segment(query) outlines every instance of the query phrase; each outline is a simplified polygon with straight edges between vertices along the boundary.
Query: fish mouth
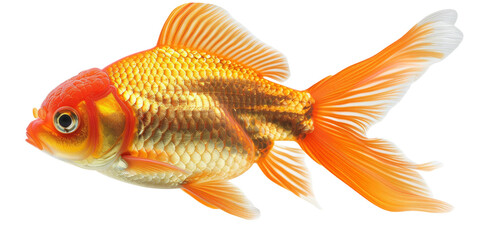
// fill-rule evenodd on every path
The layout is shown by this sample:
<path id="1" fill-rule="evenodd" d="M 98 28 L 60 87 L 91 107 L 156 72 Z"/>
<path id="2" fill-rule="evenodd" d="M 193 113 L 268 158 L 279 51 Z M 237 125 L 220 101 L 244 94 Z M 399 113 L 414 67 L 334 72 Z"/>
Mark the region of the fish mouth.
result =
<path id="1" fill-rule="evenodd" d="M 34 139 L 28 132 L 26 133 L 27 137 L 26 141 L 32 145 L 36 147 L 41 150 L 43 150 L 43 146 L 39 140 Z"/>

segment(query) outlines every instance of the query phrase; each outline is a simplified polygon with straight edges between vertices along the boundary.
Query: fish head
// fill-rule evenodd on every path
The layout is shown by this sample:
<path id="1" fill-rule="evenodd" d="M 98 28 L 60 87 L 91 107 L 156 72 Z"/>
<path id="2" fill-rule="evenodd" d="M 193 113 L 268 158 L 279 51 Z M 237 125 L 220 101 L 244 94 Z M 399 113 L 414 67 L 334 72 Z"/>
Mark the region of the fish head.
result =
<path id="1" fill-rule="evenodd" d="M 41 150 L 55 157 L 81 167 L 89 169 L 94 169 L 105 166 L 116 156 L 117 145 L 121 144 L 120 139 L 123 133 L 125 119 L 121 119 L 124 114 L 120 109 L 117 114 L 118 104 L 111 94 L 111 85 L 107 74 L 99 69 L 91 69 L 81 73 L 59 85 L 46 97 L 39 110 L 34 108 L 33 113 L 35 119 L 28 125 L 26 133 L 27 137 L 26 141 Z M 105 112 L 112 112 L 116 114 L 112 116 L 103 114 Z M 111 128 L 105 128 L 108 123 Z M 104 101 L 108 98 L 112 101 Z"/>

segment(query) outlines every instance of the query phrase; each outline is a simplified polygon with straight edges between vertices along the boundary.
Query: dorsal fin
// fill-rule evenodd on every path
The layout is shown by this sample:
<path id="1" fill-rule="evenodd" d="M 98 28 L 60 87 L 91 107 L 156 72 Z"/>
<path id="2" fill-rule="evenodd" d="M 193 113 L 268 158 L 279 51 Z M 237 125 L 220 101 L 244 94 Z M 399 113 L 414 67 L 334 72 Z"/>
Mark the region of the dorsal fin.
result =
<path id="1" fill-rule="evenodd" d="M 287 79 L 289 75 L 289 70 L 286 58 L 279 52 L 259 41 L 242 26 L 233 19 L 226 11 L 219 7 L 211 4 L 195 3 L 189 3 L 180 6 L 173 10 L 164 25 L 158 41 L 157 46 L 165 46 L 187 48 L 208 53 L 214 55 L 230 60 L 252 69 L 263 77 L 279 81 L 283 81 Z"/>

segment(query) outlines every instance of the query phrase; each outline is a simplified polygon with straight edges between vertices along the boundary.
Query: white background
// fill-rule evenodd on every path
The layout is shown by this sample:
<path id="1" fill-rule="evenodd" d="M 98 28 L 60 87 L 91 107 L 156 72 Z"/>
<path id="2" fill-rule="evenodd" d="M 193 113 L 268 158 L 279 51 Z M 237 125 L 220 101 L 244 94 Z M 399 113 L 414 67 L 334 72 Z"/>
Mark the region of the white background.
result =
<path id="1" fill-rule="evenodd" d="M 417 22 L 430 13 L 447 8 L 457 9 L 459 16 L 457 26 L 464 32 L 464 41 L 447 59 L 431 67 L 384 120 L 371 129 L 368 136 L 385 138 L 395 143 L 414 162 L 440 161 L 444 166 L 436 171 L 422 173 L 436 198 L 446 201 L 455 207 L 453 211 L 443 214 L 412 212 L 394 213 L 381 210 L 364 199 L 323 168 L 306 157 L 320 210 L 270 182 L 256 166 L 233 181 L 262 212 L 260 219 L 248 221 L 203 206 L 179 190 L 161 190 L 144 188 L 126 184 L 54 159 L 25 142 L 25 128 L 33 118 L 31 108 L 39 107 L 45 96 L 58 84 L 83 70 L 95 67 L 101 68 L 122 57 L 152 47 L 156 42 L 164 21 L 174 8 L 184 2 L 180 1 L 81 1 L 74 3 L 42 1 L 1 1 L 0 12 L 1 143 L 0 188 L 0 239 L 297 239 L 480 239 L 480 156 L 479 75 L 480 17 L 473 1 L 211 1 L 224 8 L 255 35 L 287 56 L 291 70 L 291 78 L 284 84 L 297 89 L 304 89 L 326 76 L 373 55 L 404 34 Z"/>

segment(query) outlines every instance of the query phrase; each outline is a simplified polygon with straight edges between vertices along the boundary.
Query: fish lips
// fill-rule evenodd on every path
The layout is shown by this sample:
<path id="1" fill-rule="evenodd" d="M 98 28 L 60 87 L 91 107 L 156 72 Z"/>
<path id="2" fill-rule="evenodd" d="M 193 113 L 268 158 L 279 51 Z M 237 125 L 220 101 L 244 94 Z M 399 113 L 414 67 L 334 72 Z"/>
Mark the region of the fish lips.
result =
<path id="1" fill-rule="evenodd" d="M 32 121 L 27 128 L 26 134 L 27 138 L 26 141 L 37 148 L 43 151 L 44 149 L 44 147 L 42 141 L 36 137 L 36 130 L 41 124 L 42 119 L 37 119 L 33 121 Z"/>

